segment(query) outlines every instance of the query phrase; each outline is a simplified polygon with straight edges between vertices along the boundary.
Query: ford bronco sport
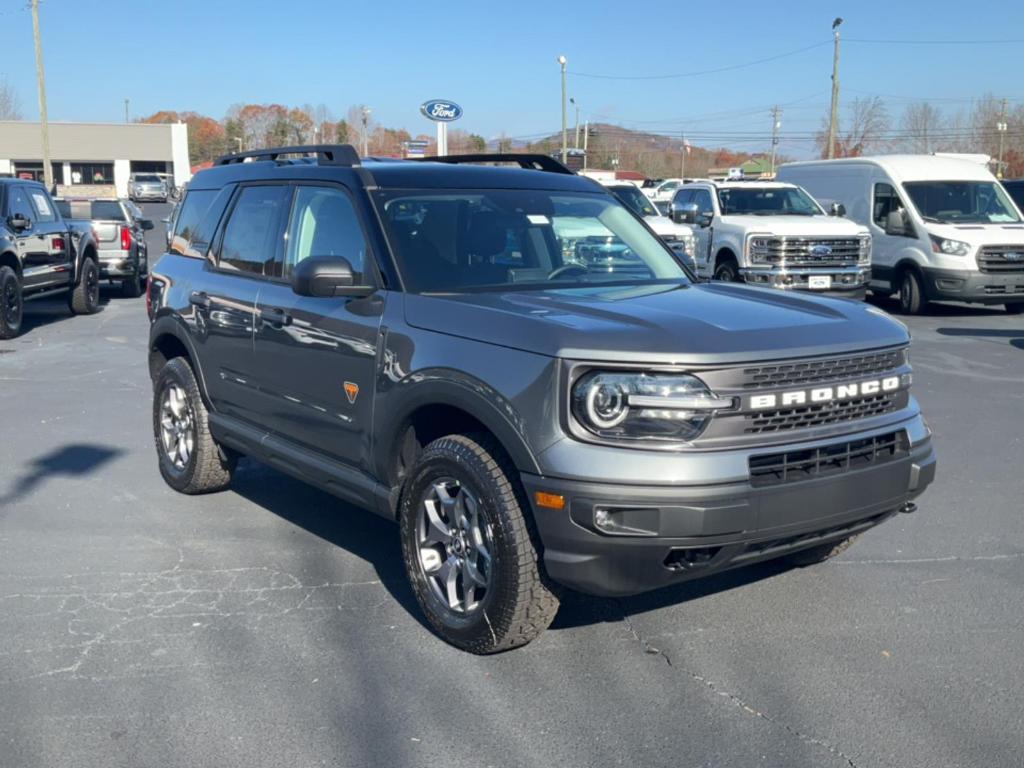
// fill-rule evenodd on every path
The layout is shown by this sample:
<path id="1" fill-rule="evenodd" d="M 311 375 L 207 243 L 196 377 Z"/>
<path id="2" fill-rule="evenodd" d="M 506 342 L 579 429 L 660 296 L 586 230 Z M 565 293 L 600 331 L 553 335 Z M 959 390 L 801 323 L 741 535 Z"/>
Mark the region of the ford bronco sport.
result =
<path id="1" fill-rule="evenodd" d="M 490 166 L 451 157 L 430 162 L 360 159 L 350 146 L 284 147 L 228 156 L 194 177 L 177 218 L 171 248 L 152 269 L 149 366 L 154 384 L 153 424 L 160 471 L 170 487 L 191 494 L 225 489 L 240 456 L 248 455 L 398 522 L 404 563 L 418 602 L 436 632 L 460 648 L 483 654 L 519 646 L 538 636 L 554 618 L 561 586 L 601 595 L 628 595 L 782 555 L 801 565 L 821 561 L 842 550 L 854 536 L 905 510 L 934 478 L 935 462 L 929 431 L 911 394 L 907 331 L 883 312 L 863 304 L 696 279 L 637 216 L 597 185 L 543 156 L 494 156 Z M 600 243 L 557 234 L 600 227 L 607 233 Z"/>

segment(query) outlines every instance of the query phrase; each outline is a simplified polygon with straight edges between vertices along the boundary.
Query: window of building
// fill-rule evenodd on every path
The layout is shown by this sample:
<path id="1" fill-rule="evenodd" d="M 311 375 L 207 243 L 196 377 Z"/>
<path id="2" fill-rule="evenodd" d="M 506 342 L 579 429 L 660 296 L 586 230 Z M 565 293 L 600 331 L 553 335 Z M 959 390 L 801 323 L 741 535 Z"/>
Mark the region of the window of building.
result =
<path id="1" fill-rule="evenodd" d="M 114 184 L 114 178 L 113 163 L 71 163 L 71 180 L 73 185 L 84 184 Z"/>

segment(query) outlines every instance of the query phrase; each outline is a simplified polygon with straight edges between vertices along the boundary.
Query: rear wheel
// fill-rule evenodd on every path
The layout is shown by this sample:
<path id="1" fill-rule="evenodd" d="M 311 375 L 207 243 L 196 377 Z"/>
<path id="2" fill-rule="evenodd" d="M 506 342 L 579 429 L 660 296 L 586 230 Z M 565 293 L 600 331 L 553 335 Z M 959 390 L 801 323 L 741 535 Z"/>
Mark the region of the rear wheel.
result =
<path id="1" fill-rule="evenodd" d="M 903 314 L 917 315 L 923 312 L 927 305 L 927 300 L 924 296 L 923 285 L 917 272 L 912 269 L 906 269 L 901 275 L 899 285 L 899 297 L 900 309 Z"/>
<path id="2" fill-rule="evenodd" d="M 141 261 L 137 261 L 135 265 L 135 274 L 132 276 L 122 281 L 121 285 L 122 295 L 127 298 L 138 298 L 145 292 L 145 280 L 143 274 Z"/>
<path id="3" fill-rule="evenodd" d="M 1005 309 L 1008 314 L 1018 315 L 1024 313 L 1024 302 L 1014 302 L 1005 304 Z"/>
<path id="4" fill-rule="evenodd" d="M 731 258 L 727 258 L 720 261 L 716 267 L 714 274 L 714 279 L 725 282 L 739 282 L 739 272 L 737 262 Z"/>
<path id="5" fill-rule="evenodd" d="M 0 271 L 0 339 L 10 339 L 15 337 L 20 333 L 23 314 L 23 300 L 21 283 L 16 272 L 10 266 L 1 266 Z"/>
<path id="6" fill-rule="evenodd" d="M 69 298 L 69 307 L 76 314 L 92 314 L 99 310 L 99 292 L 100 276 L 96 262 L 90 258 L 85 258 L 82 263 L 82 267 L 78 282 L 72 291 Z"/>
<path id="7" fill-rule="evenodd" d="M 790 564 L 803 567 L 820 563 L 837 556 L 850 547 L 858 536 L 853 536 L 839 541 L 835 541 L 801 550 L 783 558 Z"/>
<path id="8" fill-rule="evenodd" d="M 513 468 L 498 445 L 485 435 L 453 435 L 437 439 L 426 447 L 412 469 L 403 490 L 399 513 L 404 561 L 414 593 L 429 623 L 448 643 L 477 654 L 495 653 L 524 645 L 540 635 L 552 621 L 560 604 L 542 568 L 540 548 L 525 511 L 525 503 Z"/>

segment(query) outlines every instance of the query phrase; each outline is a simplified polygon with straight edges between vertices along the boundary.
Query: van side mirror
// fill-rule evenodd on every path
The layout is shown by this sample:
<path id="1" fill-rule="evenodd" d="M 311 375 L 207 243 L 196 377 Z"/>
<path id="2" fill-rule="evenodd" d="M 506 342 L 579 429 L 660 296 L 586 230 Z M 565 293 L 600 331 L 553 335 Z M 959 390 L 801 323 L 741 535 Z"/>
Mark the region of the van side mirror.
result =
<path id="1" fill-rule="evenodd" d="M 142 230 L 147 231 L 154 229 L 154 224 L 152 220 L 148 219 L 140 219 L 139 224 Z"/>
<path id="2" fill-rule="evenodd" d="M 829 212 L 831 216 L 838 217 L 845 217 L 847 212 L 844 204 L 836 202 L 832 202 Z"/>
<path id="3" fill-rule="evenodd" d="M 297 264 L 292 273 L 292 290 L 300 296 L 319 297 L 364 297 L 374 292 L 375 286 L 357 284 L 357 277 L 362 277 L 354 272 L 349 261 L 342 257 L 331 256 L 327 257 L 312 257 L 304 259 Z"/>
<path id="4" fill-rule="evenodd" d="M 908 222 L 906 212 L 902 209 L 895 209 L 887 214 L 884 231 L 886 235 L 895 236 L 908 236 Z"/>
<path id="5" fill-rule="evenodd" d="M 686 203 L 673 201 L 670 205 L 670 217 L 672 221 L 678 224 L 695 224 L 698 214 L 698 207 L 696 203 L 688 202 Z"/>
<path id="6" fill-rule="evenodd" d="M 8 218 L 8 223 L 12 230 L 19 232 L 29 229 L 31 226 L 31 221 L 22 214 L 20 213 L 15 213 Z"/>

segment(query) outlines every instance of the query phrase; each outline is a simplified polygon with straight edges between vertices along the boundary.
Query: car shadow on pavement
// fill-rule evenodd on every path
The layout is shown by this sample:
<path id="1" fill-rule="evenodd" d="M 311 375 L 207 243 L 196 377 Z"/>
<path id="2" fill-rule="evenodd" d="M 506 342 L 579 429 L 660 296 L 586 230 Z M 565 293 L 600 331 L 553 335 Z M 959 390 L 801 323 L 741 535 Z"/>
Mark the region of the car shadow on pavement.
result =
<path id="1" fill-rule="evenodd" d="M 123 453 L 121 449 L 89 444 L 72 444 L 61 447 L 34 459 L 29 463 L 20 478 L 15 481 L 8 492 L 0 497 L 0 512 L 6 506 L 26 497 L 44 483 L 54 479 L 80 477 L 96 471 L 102 466 Z"/>
<path id="2" fill-rule="evenodd" d="M 1015 330 L 1001 329 L 984 329 L 941 327 L 935 330 L 940 335 L 959 337 L 974 337 L 998 339 L 1008 339 L 1010 346 L 1024 351 L 1024 327 Z"/>
<path id="3" fill-rule="evenodd" d="M 920 315 L 926 317 L 969 317 L 1004 316 L 1008 313 L 1000 306 L 973 305 L 953 303 L 936 303 L 932 302 L 927 305 Z M 869 303 L 897 317 L 902 317 L 898 300 L 873 294 L 868 297 Z"/>
<path id="4" fill-rule="evenodd" d="M 68 306 L 66 297 L 58 296 L 56 297 L 25 301 L 24 306 L 21 330 L 18 338 L 22 338 L 37 328 L 43 326 L 77 317 Z M 98 312 L 102 312 L 113 296 L 118 295 L 110 290 L 105 290 L 101 287 Z"/>

